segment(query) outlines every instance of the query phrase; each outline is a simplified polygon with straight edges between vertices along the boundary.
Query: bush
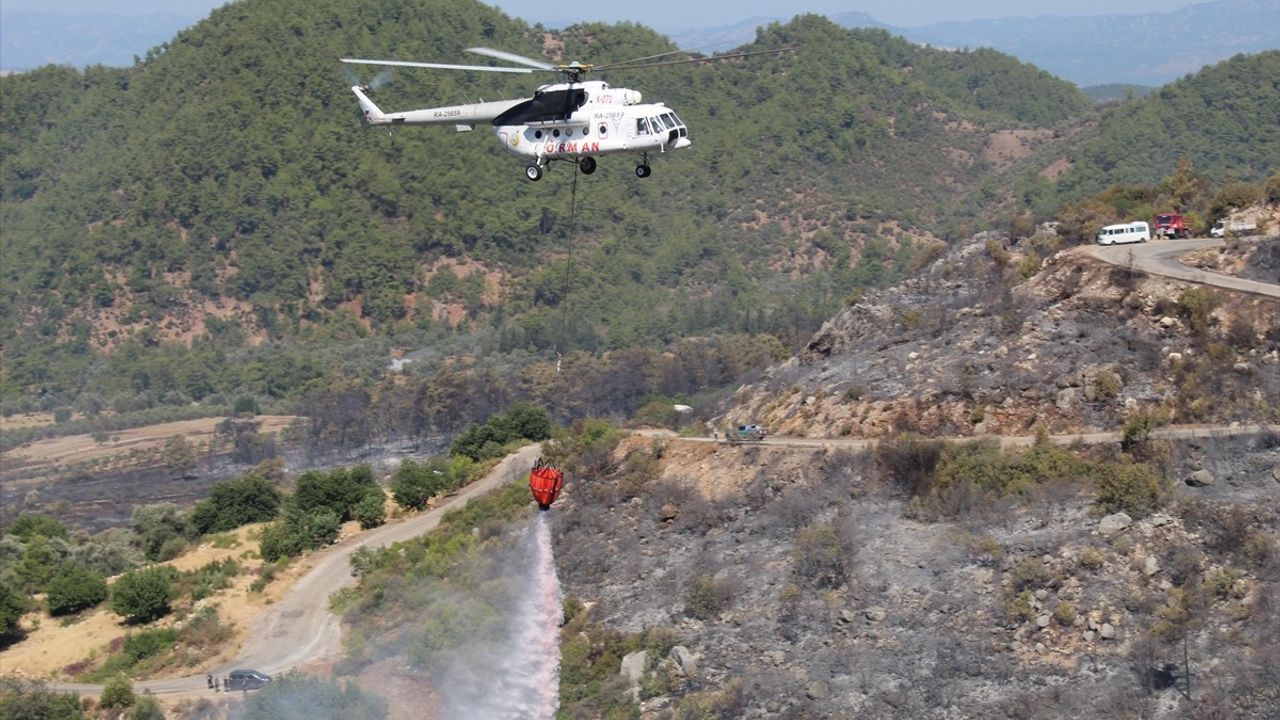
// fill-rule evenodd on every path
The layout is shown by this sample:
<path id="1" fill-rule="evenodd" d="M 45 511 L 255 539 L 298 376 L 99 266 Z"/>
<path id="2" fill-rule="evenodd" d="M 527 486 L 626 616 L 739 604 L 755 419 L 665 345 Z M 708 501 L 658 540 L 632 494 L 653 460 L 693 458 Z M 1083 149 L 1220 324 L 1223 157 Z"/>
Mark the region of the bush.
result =
<path id="1" fill-rule="evenodd" d="M 1179 297 L 1177 303 L 1178 314 L 1187 321 L 1189 329 L 1196 335 L 1203 337 L 1207 335 L 1210 325 L 1210 315 L 1219 306 L 1220 302 L 1218 295 L 1208 288 L 1196 287 L 1184 291 Z"/>
<path id="2" fill-rule="evenodd" d="M 798 533 L 793 549 L 793 567 L 796 575 L 813 586 L 821 588 L 834 588 L 843 584 L 848 578 L 847 558 L 850 553 L 846 543 L 837 528 L 828 524 L 805 528 Z"/>
<path id="3" fill-rule="evenodd" d="M 193 539 L 199 535 L 196 527 L 192 522 L 191 515 L 170 502 L 136 507 L 131 516 L 130 527 L 137 536 L 142 549 L 148 560 L 161 561 L 172 559 Z"/>
<path id="4" fill-rule="evenodd" d="M 127 707 L 135 703 L 135 698 L 130 680 L 121 673 L 107 680 L 104 686 L 100 700 L 101 707 L 110 709 Z"/>
<path id="5" fill-rule="evenodd" d="M 28 610 L 29 604 L 28 598 L 16 588 L 6 583 L 0 583 L 0 638 L 17 634 L 20 626 L 19 622 L 23 614 Z"/>
<path id="6" fill-rule="evenodd" d="M 1105 560 L 1105 555 L 1099 550 L 1095 548 L 1086 548 L 1081 553 L 1079 559 L 1080 565 L 1085 568 L 1091 570 L 1096 570 L 1102 567 Z"/>
<path id="7" fill-rule="evenodd" d="M 945 448 L 945 442 L 908 435 L 884 439 L 876 445 L 875 454 L 877 461 L 891 479 L 911 495 L 916 496 L 923 494 L 932 482 L 933 476 Z"/>
<path id="8" fill-rule="evenodd" d="M 255 472 L 231 480 L 215 483 L 208 498 L 198 503 L 192 512 L 191 519 L 200 533 L 223 532 L 246 524 L 270 520 L 278 515 L 282 502 L 282 495 L 273 482 Z"/>
<path id="9" fill-rule="evenodd" d="M 75 693 L 66 693 L 52 690 L 42 681 L 32 681 L 14 676 L 0 677 L 0 718 L 19 720 L 84 720 L 85 716 L 81 708 L 79 696 Z"/>
<path id="10" fill-rule="evenodd" d="M 165 720 L 165 715 L 156 698 L 147 691 L 143 695 L 138 697 L 135 705 L 130 711 L 128 715 L 128 720 Z"/>
<path id="11" fill-rule="evenodd" d="M 516 403 L 509 408 L 507 414 L 496 414 L 480 425 L 472 425 L 455 439 L 450 448 L 450 454 L 468 457 L 476 461 L 500 457 L 505 454 L 505 445 L 520 439 L 539 441 L 550 438 L 552 426 L 550 416 L 541 408 L 529 403 Z"/>
<path id="12" fill-rule="evenodd" d="M 1106 513 L 1124 512 L 1136 518 L 1143 517 L 1161 505 L 1164 494 L 1164 483 L 1151 467 L 1145 464 L 1120 462 L 1114 463 L 1097 464 L 1094 469 L 1094 481 L 1098 496 L 1097 502 L 1101 510 Z"/>
<path id="13" fill-rule="evenodd" d="M 174 646 L 178 638 L 178 632 L 172 628 L 160 628 L 127 634 L 124 639 L 121 651 L 121 655 L 126 659 L 126 665 L 130 667 L 145 659 L 157 656 L 167 651 Z"/>
<path id="14" fill-rule="evenodd" d="M 336 682 L 297 673 L 291 672 L 276 678 L 253 695 L 244 707 L 243 720 L 275 720 L 286 717 L 325 719 L 330 718 L 357 718 L 361 720 L 379 720 L 387 716 L 387 703 L 381 697 L 364 692 L 354 683 L 348 682 L 340 685 Z"/>
<path id="15" fill-rule="evenodd" d="M 5 530 L 5 534 L 14 535 L 25 542 L 36 536 L 48 538 L 66 538 L 68 534 L 67 529 L 56 519 L 48 516 L 38 515 L 21 515 Z"/>
<path id="16" fill-rule="evenodd" d="M 1012 588 L 1016 591 L 1031 590 L 1046 587 L 1052 582 L 1053 578 L 1051 574 L 1040 560 L 1032 558 L 1026 558 L 1016 564 L 1009 572 L 1009 577 Z"/>
<path id="17" fill-rule="evenodd" d="M 354 509 L 368 490 L 377 488 L 368 466 L 358 466 L 350 471 L 338 467 L 327 473 L 316 471 L 307 472 L 298 479 L 292 501 L 297 509 L 305 513 L 327 511 L 337 516 L 341 523 L 352 519 Z"/>
<path id="18" fill-rule="evenodd" d="M 46 602 L 52 616 L 71 614 L 96 605 L 108 597 L 108 588 L 104 579 L 81 565 L 72 563 L 63 563 L 48 585 Z"/>
<path id="19" fill-rule="evenodd" d="M 336 540 L 340 531 L 340 522 L 338 516 L 328 509 L 304 512 L 295 508 L 288 513 L 285 518 L 270 525 L 263 529 L 260 544 L 260 554 L 265 561 L 272 562 L 301 554 L 305 550 L 318 548 L 330 544 Z"/>
<path id="20" fill-rule="evenodd" d="M 415 510 L 423 509 L 430 498 L 443 491 L 446 485 L 445 471 L 427 464 L 421 464 L 406 459 L 397 470 L 391 486 L 394 500 L 402 507 Z"/>
<path id="21" fill-rule="evenodd" d="M 1068 602 L 1064 601 L 1058 603 L 1053 612 L 1053 618 L 1061 625 L 1065 627 L 1069 627 L 1073 625 L 1077 617 L 1077 612 L 1075 606 Z"/>
<path id="22" fill-rule="evenodd" d="M 385 501 L 385 494 L 379 489 L 367 492 L 364 497 L 354 508 L 354 519 L 358 521 L 362 529 L 370 529 L 380 526 L 385 523 L 386 516 Z"/>
<path id="23" fill-rule="evenodd" d="M 159 618 L 170 611 L 169 605 L 173 598 L 173 584 L 178 574 L 176 570 L 169 566 L 156 566 L 127 573 L 121 577 L 111 586 L 110 599 L 111 611 L 131 621 L 144 622 Z"/>
<path id="24" fill-rule="evenodd" d="M 728 607 L 732 599 L 734 587 L 728 579 L 718 579 L 712 575 L 699 573 L 690 578 L 685 597 L 685 612 L 693 617 L 704 620 L 709 620 L 718 616 L 721 611 Z"/>

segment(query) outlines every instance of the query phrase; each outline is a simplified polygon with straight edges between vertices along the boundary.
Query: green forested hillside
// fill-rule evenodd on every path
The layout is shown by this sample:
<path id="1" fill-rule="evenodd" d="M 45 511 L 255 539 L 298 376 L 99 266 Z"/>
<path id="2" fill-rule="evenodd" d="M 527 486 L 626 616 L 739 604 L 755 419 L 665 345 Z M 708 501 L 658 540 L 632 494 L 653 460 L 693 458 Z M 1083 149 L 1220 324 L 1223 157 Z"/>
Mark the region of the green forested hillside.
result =
<path id="1" fill-rule="evenodd" d="M 1058 181 L 1060 197 L 1075 199 L 1116 183 L 1147 184 L 1172 173 L 1183 156 L 1191 160 L 1197 169 L 1214 179 L 1262 180 L 1280 168 L 1280 105 L 1280 50 L 1248 56 L 1239 56 L 1165 86 L 1145 96 L 1104 110 L 1098 121 L 1097 135 L 1076 151 L 1071 169 Z"/>
<path id="2" fill-rule="evenodd" d="M 580 25 L 556 34 L 515 21 L 478 2 L 244 0 L 224 6 L 130 69 L 45 69 L 0 79 L 0 252 L 0 329 L 6 337 L 0 399 L 14 405 L 69 406 L 89 393 L 98 400 L 139 395 L 142 405 L 245 394 L 296 399 L 334 372 L 376 375 L 390 345 L 430 346 L 440 355 L 519 351 L 546 354 L 559 343 L 571 173 L 556 166 L 541 183 L 527 183 L 486 131 L 457 135 L 444 128 L 410 128 L 388 135 L 363 126 L 337 58 L 350 55 L 470 62 L 462 49 L 479 43 L 533 56 L 563 45 L 563 59 L 608 62 L 670 50 L 666 39 L 638 25 Z M 794 347 L 858 287 L 886 283 L 909 271 L 930 238 L 961 234 L 985 213 L 990 196 L 984 148 L 995 130 L 1069 127 L 1090 104 L 1077 88 L 990 50 L 954 53 L 918 47 L 879 31 L 847 31 L 813 15 L 763 29 L 751 49 L 795 47 L 784 55 L 603 76 L 673 106 L 690 126 L 694 148 L 655 161 L 653 178 L 638 181 L 625 158 L 605 158 L 598 173 L 580 180 L 567 349 L 658 347 L 682 337 L 723 333 L 771 334 Z M 388 110 L 528 94 L 536 80 L 405 69 L 375 99 Z"/>

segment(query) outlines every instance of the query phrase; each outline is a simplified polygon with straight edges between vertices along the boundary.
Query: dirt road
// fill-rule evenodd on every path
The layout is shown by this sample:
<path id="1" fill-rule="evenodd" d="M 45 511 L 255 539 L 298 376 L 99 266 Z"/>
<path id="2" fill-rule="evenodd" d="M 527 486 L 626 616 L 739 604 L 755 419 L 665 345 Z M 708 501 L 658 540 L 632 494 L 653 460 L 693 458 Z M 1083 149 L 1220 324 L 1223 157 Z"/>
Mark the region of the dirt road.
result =
<path id="1" fill-rule="evenodd" d="M 355 537 L 309 556 L 310 570 L 298 580 L 281 601 L 260 616 L 255 622 L 249 641 L 236 658 L 212 672 L 223 677 L 236 668 L 249 668 L 272 674 L 336 655 L 340 649 L 341 631 L 338 617 L 328 611 L 328 598 L 333 592 L 354 583 L 349 564 L 349 557 L 360 547 L 381 547 L 422 535 L 434 529 L 448 510 L 465 506 L 470 500 L 516 480 L 527 473 L 540 453 L 542 446 L 534 444 L 526 447 L 506 458 L 484 478 L 466 487 L 437 508 Z M 158 695 L 208 693 L 205 674 L 196 676 L 134 683 L 135 691 L 149 690 Z M 101 684 L 53 683 L 55 689 L 93 695 L 100 692 Z"/>
<path id="2" fill-rule="evenodd" d="M 1114 265 L 1129 267 L 1152 274 L 1253 294 L 1280 300 L 1280 285 L 1264 283 L 1188 267 L 1177 260 L 1180 255 L 1198 249 L 1221 246 L 1225 241 L 1219 239 L 1183 239 L 1124 245 L 1101 246 L 1097 245 L 1083 246 L 1081 252 Z"/>
<path id="3" fill-rule="evenodd" d="M 1243 435 L 1254 435 L 1268 432 L 1280 434 L 1280 425 L 1243 424 L 1230 426 L 1192 425 L 1163 427 L 1152 430 L 1151 437 L 1159 439 L 1219 438 Z M 878 440 L 873 438 L 823 438 L 772 437 L 757 441 L 738 441 L 732 444 L 745 447 L 763 446 L 774 447 L 789 447 L 809 449 L 843 449 L 859 451 L 874 448 Z M 1122 432 L 1118 431 L 1052 435 L 1048 440 L 1055 445 L 1083 444 L 1087 445 L 1119 442 L 1122 438 Z M 940 438 L 948 442 L 971 442 L 984 439 L 996 440 L 1003 448 L 1030 447 L 1036 442 L 1036 436 L 966 436 L 962 437 Z M 731 444 L 723 438 L 695 437 L 680 437 L 670 430 L 639 430 L 634 434 L 683 442 Z"/>

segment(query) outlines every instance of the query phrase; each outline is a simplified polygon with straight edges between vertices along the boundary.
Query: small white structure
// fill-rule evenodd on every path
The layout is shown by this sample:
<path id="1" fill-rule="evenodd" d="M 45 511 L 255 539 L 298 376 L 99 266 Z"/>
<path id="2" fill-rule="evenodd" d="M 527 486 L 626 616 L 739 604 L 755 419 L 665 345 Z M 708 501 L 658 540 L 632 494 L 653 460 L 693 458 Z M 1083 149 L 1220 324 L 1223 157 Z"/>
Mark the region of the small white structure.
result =
<path id="1" fill-rule="evenodd" d="M 1150 227 L 1146 221 L 1136 221 L 1130 223 L 1110 225 L 1103 227 L 1097 236 L 1097 244 L 1106 245 L 1145 242 L 1151 240 Z"/>

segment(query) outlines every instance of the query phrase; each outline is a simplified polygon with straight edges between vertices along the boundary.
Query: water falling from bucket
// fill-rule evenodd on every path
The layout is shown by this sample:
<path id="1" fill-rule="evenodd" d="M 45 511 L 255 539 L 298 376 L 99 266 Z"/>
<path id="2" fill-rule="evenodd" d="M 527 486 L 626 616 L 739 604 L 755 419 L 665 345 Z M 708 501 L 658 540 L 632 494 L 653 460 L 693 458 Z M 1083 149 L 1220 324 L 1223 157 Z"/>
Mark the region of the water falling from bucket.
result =
<path id="1" fill-rule="evenodd" d="M 546 513 L 538 513 L 537 519 L 529 531 L 527 573 L 520 581 L 522 585 L 514 610 L 507 642 L 502 644 L 493 663 L 483 670 L 478 670 L 466 681 L 455 677 L 442 691 L 442 717 L 451 720 L 551 720 L 559 708 L 560 628 L 563 617 L 561 592 L 555 565 L 549 524 Z"/>

